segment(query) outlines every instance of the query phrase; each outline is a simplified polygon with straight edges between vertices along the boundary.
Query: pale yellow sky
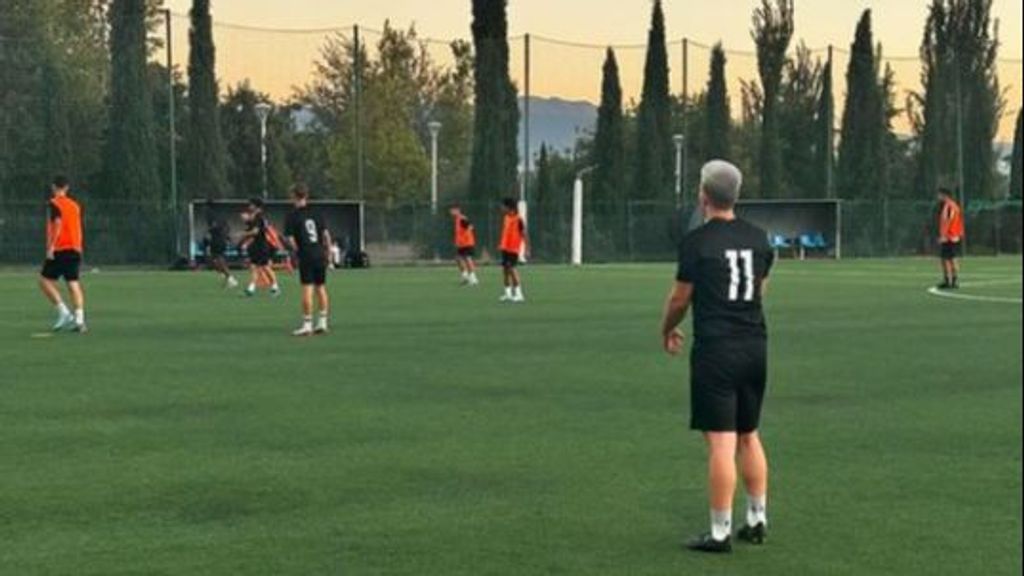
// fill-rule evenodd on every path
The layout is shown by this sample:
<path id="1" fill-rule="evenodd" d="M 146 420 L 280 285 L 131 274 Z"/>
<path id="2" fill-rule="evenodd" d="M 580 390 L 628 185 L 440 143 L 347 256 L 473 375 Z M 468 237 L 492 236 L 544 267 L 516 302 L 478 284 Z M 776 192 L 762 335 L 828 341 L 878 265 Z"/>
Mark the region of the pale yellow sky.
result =
<path id="1" fill-rule="evenodd" d="M 627 99 L 635 97 L 639 90 L 651 0 L 509 0 L 509 14 L 511 35 L 533 34 L 531 88 L 535 95 L 595 101 L 598 97 L 603 52 L 599 49 L 558 46 L 535 37 L 546 37 L 598 45 L 617 44 L 624 89 Z M 385 19 L 402 28 L 414 23 L 422 36 L 444 40 L 469 37 L 470 0 L 213 0 L 213 15 L 217 22 L 290 30 L 348 28 L 357 23 L 366 28 L 379 29 Z M 312 62 L 328 33 L 269 33 L 217 27 L 218 74 L 225 85 L 247 79 L 275 97 L 284 98 L 309 78 Z M 873 8 L 876 39 L 883 43 L 886 55 L 915 57 L 929 1 L 923 0 L 796 0 L 796 35 L 814 49 L 833 44 L 839 49 L 848 48 L 859 14 L 866 8 Z M 669 38 L 673 91 L 682 91 L 682 58 L 679 38 L 688 37 L 693 43 L 708 44 L 721 40 L 732 53 L 729 60 L 730 87 L 734 100 L 739 98 L 739 78 L 756 78 L 756 60 L 748 54 L 754 48 L 749 35 L 750 15 L 759 0 L 664 0 Z M 1003 84 L 1010 88 L 1008 109 L 1015 113 L 1021 102 L 1022 5 L 1016 0 L 994 0 L 994 15 L 1001 20 L 1002 58 L 1010 61 L 999 67 Z M 699 91 L 706 80 L 707 51 L 694 45 L 689 56 L 691 93 Z M 893 62 L 901 89 L 916 89 L 919 67 L 914 59 Z M 176 19 L 176 60 L 183 64 L 187 55 L 187 20 Z M 522 41 L 513 41 L 513 78 L 522 86 Z M 842 99 L 845 57 L 838 53 L 836 65 L 837 98 Z M 191 0 L 167 0 L 175 12 L 187 13 Z M 439 45 L 432 51 L 440 62 L 447 61 L 446 49 Z M 1013 118 L 1004 121 L 1003 135 L 1012 133 Z M 367 40 L 371 43 L 376 37 L 368 31 Z"/>

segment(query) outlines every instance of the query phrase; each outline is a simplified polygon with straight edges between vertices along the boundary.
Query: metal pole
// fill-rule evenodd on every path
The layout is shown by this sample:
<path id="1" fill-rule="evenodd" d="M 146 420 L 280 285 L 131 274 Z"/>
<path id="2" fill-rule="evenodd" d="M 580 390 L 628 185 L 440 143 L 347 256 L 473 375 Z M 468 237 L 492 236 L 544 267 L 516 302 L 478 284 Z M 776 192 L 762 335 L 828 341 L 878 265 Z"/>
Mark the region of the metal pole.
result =
<path id="1" fill-rule="evenodd" d="M 834 198 L 834 156 L 835 152 L 834 148 L 835 144 L 834 131 L 834 99 L 832 93 L 827 96 L 827 121 L 826 168 L 826 198 Z M 834 49 L 832 45 L 828 46 L 828 68 L 830 76 L 827 83 L 830 89 L 833 85 L 832 81 L 834 76 L 833 67 L 833 55 Z"/>
<path id="2" fill-rule="evenodd" d="M 361 109 L 362 87 L 362 63 L 359 25 L 355 25 L 353 29 L 354 47 L 354 98 L 354 133 L 356 142 L 357 187 L 359 200 L 365 199 L 365 185 L 364 158 Z"/>
<path id="3" fill-rule="evenodd" d="M 266 116 L 261 119 L 261 156 L 262 178 L 262 195 L 264 199 L 268 199 L 268 184 L 267 161 L 267 148 L 266 144 L 267 124 Z"/>
<path id="4" fill-rule="evenodd" d="M 955 51 L 954 58 L 956 65 L 956 121 L 957 157 L 956 162 L 958 195 L 962 213 L 965 218 L 967 209 L 967 201 L 965 187 L 964 135 L 963 118 L 962 67 L 959 53 Z M 961 240 L 964 255 L 966 256 L 968 246 L 966 232 Z"/>
<path id="5" fill-rule="evenodd" d="M 682 152 L 681 171 L 680 179 L 684 185 L 686 183 L 688 158 L 688 151 L 685 145 L 685 139 L 689 134 L 688 130 L 689 90 L 689 43 L 688 38 L 684 38 L 682 44 L 682 65 L 683 77 L 682 92 L 683 114 L 683 128 L 684 144 Z M 679 207 L 682 208 L 685 204 L 685 197 L 680 191 L 679 198 Z"/>
<path id="6" fill-rule="evenodd" d="M 531 172 L 530 167 L 531 158 L 530 155 L 530 129 L 531 125 L 530 116 L 531 105 L 530 107 L 531 89 L 530 81 L 531 71 L 531 37 L 528 32 L 524 37 L 524 107 L 523 130 L 524 134 L 523 143 L 523 173 L 520 191 L 520 202 L 527 203 L 529 181 Z"/>
<path id="7" fill-rule="evenodd" d="M 434 121 L 429 123 L 429 128 L 431 136 L 432 181 L 431 186 L 431 211 L 432 215 L 436 216 L 438 212 L 439 191 L 438 190 L 438 138 L 441 127 L 439 122 Z"/>
<path id="8" fill-rule="evenodd" d="M 681 134 L 676 134 L 673 138 L 675 149 L 675 185 L 676 209 L 682 208 L 682 182 L 683 150 L 685 143 L 685 137 Z"/>
<path id="9" fill-rule="evenodd" d="M 166 44 L 166 63 L 168 78 L 168 96 L 169 100 L 168 109 L 169 154 L 170 194 L 170 199 L 172 207 L 174 242 L 175 255 L 181 255 L 180 221 L 177 174 L 176 125 L 176 107 L 173 68 L 172 17 L 170 9 L 164 9 Z"/>

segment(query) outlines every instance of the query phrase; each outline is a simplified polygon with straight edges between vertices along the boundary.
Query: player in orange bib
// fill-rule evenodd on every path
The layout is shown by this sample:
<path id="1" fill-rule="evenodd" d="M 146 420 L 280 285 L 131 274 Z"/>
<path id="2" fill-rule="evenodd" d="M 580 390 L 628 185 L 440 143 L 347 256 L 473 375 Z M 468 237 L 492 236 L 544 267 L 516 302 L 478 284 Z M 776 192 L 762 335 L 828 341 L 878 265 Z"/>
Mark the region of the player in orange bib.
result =
<path id="1" fill-rule="evenodd" d="M 513 198 L 503 200 L 503 228 L 499 248 L 501 255 L 505 292 L 500 301 L 505 302 L 523 303 L 525 299 L 522 289 L 520 276 L 517 268 L 521 254 L 526 246 L 526 235 L 525 224 L 519 213 L 517 203 Z"/>
<path id="2" fill-rule="evenodd" d="M 453 218 L 454 240 L 456 251 L 456 259 L 460 273 L 462 285 L 477 286 L 479 282 L 476 273 L 476 266 L 474 260 L 476 244 L 475 228 L 471 222 L 463 213 L 460 206 L 456 204 L 450 208 L 450 214 Z"/>
<path id="3" fill-rule="evenodd" d="M 943 281 L 937 288 L 945 290 L 954 290 L 959 288 L 959 266 L 957 259 L 960 255 L 965 231 L 962 208 L 954 199 L 951 191 L 946 188 L 940 188 L 937 196 L 940 204 L 938 232 L 943 274 Z"/>
<path id="4" fill-rule="evenodd" d="M 52 196 L 49 203 L 49 219 L 47 229 L 46 260 L 42 268 L 39 283 L 41 290 L 48 300 L 55 306 L 58 317 L 52 329 L 58 331 L 69 329 L 81 333 L 87 332 L 84 308 L 84 296 L 80 281 L 80 267 L 84 246 L 81 213 L 81 209 L 78 203 L 69 196 L 69 180 L 63 176 L 59 176 L 54 179 L 51 189 Z M 66 282 L 70 298 L 74 309 L 73 313 L 63 301 L 58 285 L 61 278 Z"/>

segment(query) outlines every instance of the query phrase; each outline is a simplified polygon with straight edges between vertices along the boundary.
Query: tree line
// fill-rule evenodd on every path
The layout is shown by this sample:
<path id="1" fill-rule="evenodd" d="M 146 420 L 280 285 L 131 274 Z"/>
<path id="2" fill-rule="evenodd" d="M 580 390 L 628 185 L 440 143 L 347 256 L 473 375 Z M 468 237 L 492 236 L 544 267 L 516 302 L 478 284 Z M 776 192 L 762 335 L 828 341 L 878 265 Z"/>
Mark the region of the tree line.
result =
<path id="1" fill-rule="evenodd" d="M 443 123 L 440 170 L 444 196 L 487 208 L 520 188 L 518 87 L 510 80 L 507 1 L 472 0 L 472 42 L 453 41 L 449 65 L 436 63 L 414 27 L 399 30 L 387 23 L 372 47 L 350 35 L 329 37 L 321 48 L 312 78 L 284 102 L 275 102 L 248 83 L 219 86 L 209 0 L 194 0 L 189 16 L 189 59 L 185 73 L 161 64 L 163 0 L 13 0 L 0 6 L 0 203 L 36 202 L 53 173 L 69 174 L 87 201 L 131 209 L 137 220 L 165 222 L 173 212 L 169 147 L 178 146 L 179 199 L 255 196 L 283 196 L 291 182 L 303 179 L 320 195 L 362 199 L 388 207 L 422 200 L 429 188 L 430 121 Z M 624 103 L 616 52 L 609 47 L 603 66 L 597 125 L 568 152 L 544 146 L 532 161 L 536 168 L 527 184 L 537 245 L 563 252 L 571 183 L 580 169 L 591 165 L 586 212 L 589 238 L 619 252 L 627 240 L 627 203 L 662 207 L 691 202 L 700 164 L 710 158 L 730 158 L 745 170 L 749 197 L 777 198 L 834 196 L 846 199 L 929 198 L 937 185 L 963 186 L 968 198 L 1021 197 L 1019 116 L 1009 182 L 1001 180 L 992 143 L 1006 104 L 996 69 L 1000 43 L 989 0 L 931 0 L 921 43 L 921 90 L 902 99 L 873 32 L 872 12 L 866 10 L 852 32 L 842 116 L 835 118 L 832 60 L 815 55 L 795 37 L 793 0 L 763 0 L 751 16 L 750 30 L 758 58 L 757 76 L 741 82 L 741 110 L 731 110 L 727 50 L 720 43 L 710 52 L 708 83 L 695 95 L 671 94 L 664 8 L 659 0 L 652 6 L 641 96 L 636 105 Z M 675 198 L 675 135 L 685 132 L 684 197 Z M 274 104 L 268 123 L 266 175 L 262 164 L 257 106 Z M 119 234 L 145 235 L 152 226 L 124 231 L 120 214 L 104 224 L 112 245 Z M 901 115 L 910 119 L 911 137 L 898 136 L 892 126 Z M 179 113 L 170 127 L 171 102 Z"/>

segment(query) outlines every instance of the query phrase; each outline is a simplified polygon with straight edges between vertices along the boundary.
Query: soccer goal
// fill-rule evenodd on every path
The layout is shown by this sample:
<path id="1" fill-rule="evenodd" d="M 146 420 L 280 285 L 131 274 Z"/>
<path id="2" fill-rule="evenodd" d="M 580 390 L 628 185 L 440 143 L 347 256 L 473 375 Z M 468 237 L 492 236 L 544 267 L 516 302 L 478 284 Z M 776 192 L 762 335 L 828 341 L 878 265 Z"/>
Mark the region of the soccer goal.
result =
<path id="1" fill-rule="evenodd" d="M 211 221 L 218 220 L 226 224 L 232 241 L 226 256 L 231 261 L 241 260 L 244 256 L 238 248 L 237 241 L 246 228 L 241 215 L 247 208 L 249 200 L 235 199 L 221 200 L 193 200 L 188 206 L 189 232 L 189 256 L 192 262 L 205 263 L 207 252 L 208 229 Z M 357 201 L 325 200 L 311 200 L 309 206 L 321 213 L 326 225 L 342 254 L 361 254 L 365 248 L 365 204 Z M 285 219 L 292 208 L 292 203 L 285 200 L 266 200 L 264 208 L 265 215 L 278 232 L 283 233 Z"/>

